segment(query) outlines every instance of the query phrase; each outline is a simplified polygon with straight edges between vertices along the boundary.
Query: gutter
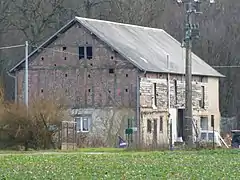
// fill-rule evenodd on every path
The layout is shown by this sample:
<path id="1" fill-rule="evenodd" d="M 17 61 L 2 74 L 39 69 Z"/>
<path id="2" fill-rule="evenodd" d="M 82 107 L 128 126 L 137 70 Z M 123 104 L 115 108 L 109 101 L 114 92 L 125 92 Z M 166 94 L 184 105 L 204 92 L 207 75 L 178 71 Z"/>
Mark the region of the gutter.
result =
<path id="1" fill-rule="evenodd" d="M 14 79 L 14 100 L 16 104 L 17 102 L 17 80 L 16 75 L 14 75 L 8 71 L 7 70 L 7 74 Z"/>

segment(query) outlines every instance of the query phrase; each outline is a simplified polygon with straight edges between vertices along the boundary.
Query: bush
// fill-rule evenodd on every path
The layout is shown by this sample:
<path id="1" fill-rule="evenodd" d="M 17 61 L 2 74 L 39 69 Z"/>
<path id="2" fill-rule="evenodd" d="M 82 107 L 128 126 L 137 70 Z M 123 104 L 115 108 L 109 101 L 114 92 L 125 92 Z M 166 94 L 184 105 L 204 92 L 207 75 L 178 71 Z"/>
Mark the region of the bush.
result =
<path id="1" fill-rule="evenodd" d="M 50 99 L 36 99 L 29 104 L 28 111 L 24 104 L 19 104 L 8 102 L 1 101 L 0 108 L 0 142 L 2 142 L 2 148 L 13 149 L 18 149 L 24 147 L 26 151 L 30 148 L 39 149 L 44 149 L 55 148 L 56 145 L 53 141 L 53 136 L 58 133 L 61 125 L 61 121 L 63 120 L 64 116 L 64 110 L 57 102 Z M 2 90 L 0 90 L 0 96 L 3 95 Z"/>

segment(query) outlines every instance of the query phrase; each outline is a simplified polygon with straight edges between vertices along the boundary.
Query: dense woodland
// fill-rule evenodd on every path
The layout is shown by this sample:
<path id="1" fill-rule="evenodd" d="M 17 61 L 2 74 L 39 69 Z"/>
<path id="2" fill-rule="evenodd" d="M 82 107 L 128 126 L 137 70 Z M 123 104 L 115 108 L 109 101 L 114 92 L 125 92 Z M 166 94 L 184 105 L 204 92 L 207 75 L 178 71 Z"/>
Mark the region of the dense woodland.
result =
<path id="1" fill-rule="evenodd" d="M 114 21 L 134 24 L 153 27 L 162 28 L 179 40 L 181 42 L 183 35 L 183 24 L 184 14 L 183 7 L 178 6 L 175 0 L 0 0 L 0 47 L 12 45 L 23 44 L 26 39 L 30 44 L 31 51 L 52 34 L 75 16 L 87 17 Z M 238 48 L 240 44 L 240 0 L 216 0 L 216 4 L 210 5 L 208 0 L 203 0 L 202 9 L 203 13 L 197 18 L 200 24 L 200 28 L 201 38 L 194 43 L 193 51 L 211 65 L 216 66 L 226 66 L 228 67 L 215 68 L 226 76 L 221 82 L 220 87 L 220 103 L 222 115 L 226 117 L 235 116 L 240 116 L 240 83 L 238 80 L 240 77 L 240 52 Z M 8 77 L 6 72 L 8 68 L 21 59 L 18 57 L 24 57 L 24 47 L 5 50 L 0 50 L 0 69 L 4 84 L 8 91 L 7 97 L 11 98 L 14 93 L 13 83 L 12 79 Z"/>

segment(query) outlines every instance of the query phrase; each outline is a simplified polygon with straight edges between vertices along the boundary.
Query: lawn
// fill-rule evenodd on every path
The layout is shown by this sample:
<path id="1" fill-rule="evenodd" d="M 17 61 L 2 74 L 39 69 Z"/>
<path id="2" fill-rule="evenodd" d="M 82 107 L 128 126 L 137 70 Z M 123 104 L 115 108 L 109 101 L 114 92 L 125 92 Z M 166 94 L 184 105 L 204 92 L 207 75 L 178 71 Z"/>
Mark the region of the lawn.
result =
<path id="1" fill-rule="evenodd" d="M 18 155 L 0 155 L 0 179 L 16 179 L 20 180 L 37 179 L 45 179 L 58 180 L 62 179 L 66 180 L 70 179 L 89 180 L 109 179 L 113 180 L 124 179 L 145 179 L 153 180 L 166 179 L 235 179 L 239 179 L 240 152 L 232 150 L 218 150 L 214 151 L 189 151 L 181 152 L 177 151 L 169 152 L 129 152 L 100 154 L 85 154 L 81 152 L 78 153 L 37 155 L 26 154 Z"/>

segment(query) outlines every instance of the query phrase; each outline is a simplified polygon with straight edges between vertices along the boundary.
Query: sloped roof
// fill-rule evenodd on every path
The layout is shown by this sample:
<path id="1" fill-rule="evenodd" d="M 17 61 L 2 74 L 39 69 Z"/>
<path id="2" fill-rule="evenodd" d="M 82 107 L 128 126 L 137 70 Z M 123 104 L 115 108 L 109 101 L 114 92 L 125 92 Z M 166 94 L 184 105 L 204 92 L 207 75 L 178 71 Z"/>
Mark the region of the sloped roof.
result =
<path id="1" fill-rule="evenodd" d="M 41 46 L 46 46 L 47 42 L 55 38 L 59 32 L 65 30 L 70 27 L 72 23 L 77 21 L 86 28 L 128 60 L 142 70 L 150 72 L 157 72 L 168 73 L 185 74 L 185 54 L 184 50 L 179 42 L 162 29 L 152 28 L 106 21 L 79 17 L 75 17 L 75 19 L 70 22 L 38 48 L 42 48 Z M 201 59 L 192 52 L 192 71 L 193 75 L 199 75 L 219 77 L 224 77 L 222 75 Z M 24 59 L 16 66 L 9 71 L 12 71 L 24 62 Z M 38 50 L 37 48 L 30 56 L 37 52 Z M 168 65 L 167 55 L 169 60 L 169 69 L 167 63 Z"/>

